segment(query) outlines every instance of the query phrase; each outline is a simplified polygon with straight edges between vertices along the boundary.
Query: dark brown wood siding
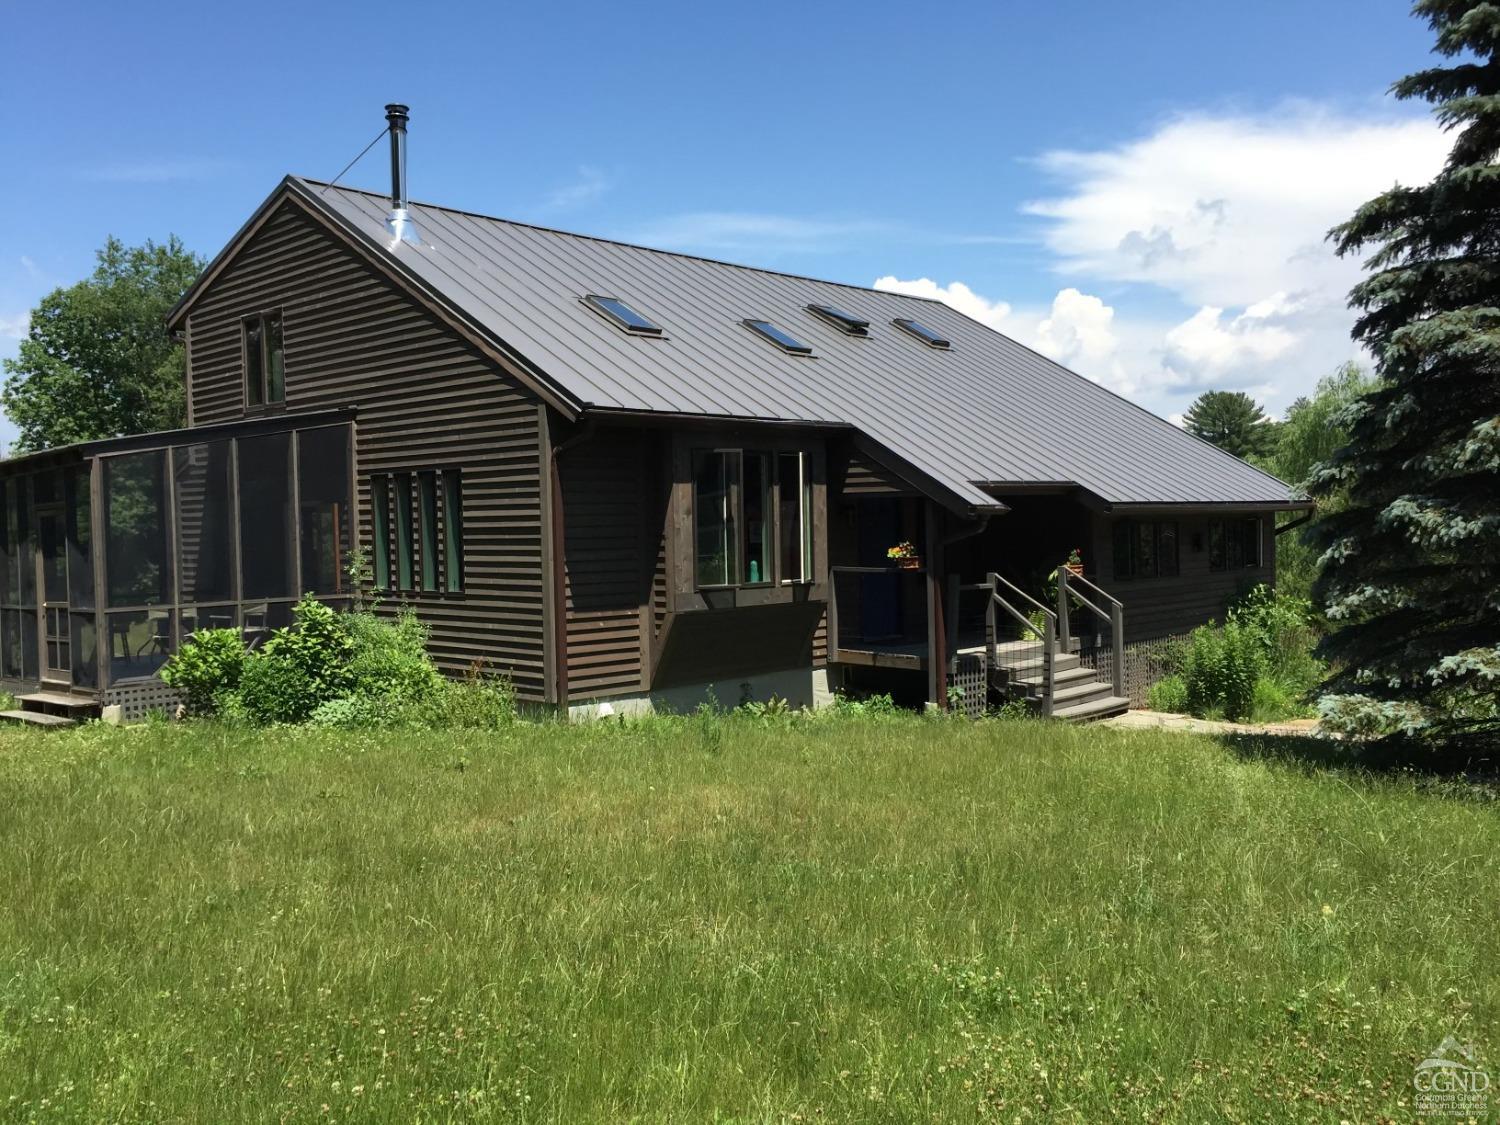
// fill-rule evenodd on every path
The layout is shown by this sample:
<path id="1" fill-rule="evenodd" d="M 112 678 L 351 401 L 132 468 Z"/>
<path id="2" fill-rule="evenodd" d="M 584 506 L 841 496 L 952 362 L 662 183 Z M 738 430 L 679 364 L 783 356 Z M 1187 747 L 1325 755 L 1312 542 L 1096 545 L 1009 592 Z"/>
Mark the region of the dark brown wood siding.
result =
<path id="1" fill-rule="evenodd" d="M 1117 578 L 1113 572 L 1113 518 L 1101 515 L 1094 517 L 1093 556 L 1086 575 L 1124 603 L 1126 639 L 1130 643 L 1185 633 L 1210 621 L 1222 621 L 1228 602 L 1256 583 L 1274 583 L 1275 567 L 1274 514 L 1260 513 L 1262 536 L 1262 566 L 1221 572 L 1210 569 L 1209 525 L 1216 516 L 1142 515 L 1139 520 L 1175 520 L 1179 530 L 1179 576 L 1163 578 Z M 1244 518 L 1248 513 L 1237 513 L 1225 518 Z"/>
<path id="2" fill-rule="evenodd" d="M 855 497 L 870 496 L 916 496 L 917 492 L 906 482 L 858 450 L 852 448 L 842 457 L 836 459 L 838 472 L 835 478 L 836 493 L 843 496 Z"/>
<path id="3" fill-rule="evenodd" d="M 458 673 L 477 660 L 512 676 L 523 699 L 542 699 L 545 691 L 539 407 L 534 396 L 433 317 L 325 228 L 290 201 L 273 213 L 199 298 L 188 319 L 190 417 L 195 426 L 245 417 L 239 320 L 250 312 L 279 306 L 283 313 L 286 355 L 286 410 L 294 412 L 344 405 L 357 406 L 360 542 L 370 543 L 369 474 L 454 466 L 463 472 L 464 592 L 405 594 L 432 631 L 431 650 L 444 669 Z"/>
<path id="4" fill-rule="evenodd" d="M 565 587 L 567 634 L 568 695 L 571 701 L 641 690 L 657 562 L 660 549 L 660 518 L 653 538 L 650 515 L 661 507 L 655 500 L 655 436 L 636 430 L 605 430 L 560 453 L 559 466 L 563 486 Z"/>

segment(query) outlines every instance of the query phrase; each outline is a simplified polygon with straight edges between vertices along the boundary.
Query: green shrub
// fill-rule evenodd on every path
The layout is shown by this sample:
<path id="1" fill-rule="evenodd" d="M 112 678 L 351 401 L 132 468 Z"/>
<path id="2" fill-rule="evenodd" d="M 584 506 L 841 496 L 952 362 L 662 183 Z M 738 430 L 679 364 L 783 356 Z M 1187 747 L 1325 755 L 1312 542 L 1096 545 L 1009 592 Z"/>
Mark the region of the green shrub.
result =
<path id="1" fill-rule="evenodd" d="M 385 699 L 397 706 L 432 703 L 445 691 L 445 681 L 432 662 L 426 648 L 427 629 L 410 609 L 402 609 L 394 619 L 363 611 L 345 615 L 344 624 L 352 644 L 352 653 L 348 665 L 348 694 Z"/>
<path id="2" fill-rule="evenodd" d="M 166 663 L 160 671 L 161 680 L 179 693 L 190 713 L 201 715 L 215 714 L 219 709 L 218 700 L 225 694 L 238 689 L 247 655 L 239 629 L 225 629 L 205 629 L 196 631 Z"/>
<path id="3" fill-rule="evenodd" d="M 1219 716 L 1233 721 L 1249 716 L 1253 708 L 1256 682 L 1260 675 L 1263 661 L 1259 639 L 1254 632 L 1231 620 L 1223 627 L 1203 626 L 1194 631 L 1183 665 L 1182 675 L 1187 710 L 1198 717 Z"/>
<path id="4" fill-rule="evenodd" d="M 389 726 L 395 722 L 397 715 L 393 708 L 384 701 L 366 696 L 348 696 L 322 702 L 310 714 L 307 721 L 314 726 L 343 729 L 354 729 Z"/>
<path id="5" fill-rule="evenodd" d="M 1151 709 L 1160 712 L 1178 714 L 1188 712 L 1188 693 L 1187 686 L 1182 676 L 1174 674 L 1165 677 L 1153 684 L 1149 693 L 1149 705 Z"/>
<path id="6" fill-rule="evenodd" d="M 1311 603 L 1306 599 L 1292 596 L 1262 584 L 1253 588 L 1230 609 L 1227 619 L 1253 634 L 1266 671 L 1281 684 L 1299 693 L 1308 690 L 1322 679 L 1325 668 L 1313 655 L 1319 634 L 1314 622 Z"/>
<path id="7" fill-rule="evenodd" d="M 307 668 L 293 654 L 271 650 L 267 646 L 249 656 L 244 665 L 238 696 L 250 721 L 262 725 L 277 723 L 299 723 L 305 721 L 325 699 Z"/>
<path id="8" fill-rule="evenodd" d="M 829 717 L 855 718 L 872 718 L 888 717 L 901 712 L 889 693 L 881 693 L 858 698 L 842 694 L 835 695 L 832 705 L 824 710 Z"/>
<path id="9" fill-rule="evenodd" d="M 258 656 L 283 660 L 297 666 L 308 679 L 319 702 L 341 697 L 350 691 L 351 683 L 349 668 L 355 647 L 346 624 L 347 616 L 307 595 L 293 608 L 293 625 L 275 631 L 262 647 Z"/>
<path id="10" fill-rule="evenodd" d="M 441 689 L 429 706 L 418 710 L 430 714 L 429 725 L 465 729 L 493 729 L 514 723 L 518 714 L 513 684 L 508 677 L 486 675 L 477 664 L 462 681 L 441 681 Z"/>

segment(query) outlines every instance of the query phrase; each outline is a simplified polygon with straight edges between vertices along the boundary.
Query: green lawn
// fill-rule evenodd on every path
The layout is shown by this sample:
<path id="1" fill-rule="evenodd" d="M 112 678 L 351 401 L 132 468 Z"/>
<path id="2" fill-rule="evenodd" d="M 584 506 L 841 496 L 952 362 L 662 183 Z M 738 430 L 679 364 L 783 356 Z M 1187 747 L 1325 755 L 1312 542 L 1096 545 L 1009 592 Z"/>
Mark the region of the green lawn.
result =
<path id="1" fill-rule="evenodd" d="M 907 719 L 784 723 L 703 718 L 581 728 L 521 726 L 498 734 L 342 734 L 157 726 L 0 737 L 0 1119 L 111 1121 L 439 1120 L 684 1121 L 1071 1119 L 1410 1120 L 1412 1066 L 1450 1032 L 1500 1059 L 1500 809 L 1462 792 L 1246 757 L 1215 741 L 1179 734 Z"/>

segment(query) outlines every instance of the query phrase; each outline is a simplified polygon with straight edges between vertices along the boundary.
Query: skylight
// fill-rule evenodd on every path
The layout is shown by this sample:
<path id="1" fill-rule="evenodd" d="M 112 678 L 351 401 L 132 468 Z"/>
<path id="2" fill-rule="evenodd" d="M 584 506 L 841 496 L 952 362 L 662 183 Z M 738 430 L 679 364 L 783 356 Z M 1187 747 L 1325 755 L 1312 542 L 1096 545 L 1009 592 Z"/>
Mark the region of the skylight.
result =
<path id="1" fill-rule="evenodd" d="M 633 334 L 651 336 L 663 336 L 663 329 L 642 315 L 618 298 L 591 294 L 583 298 L 584 302 L 624 330 Z"/>
<path id="2" fill-rule="evenodd" d="M 868 335 L 869 322 L 834 306 L 819 304 L 807 305 L 809 311 L 850 335 L 863 337 Z"/>
<path id="3" fill-rule="evenodd" d="M 778 327 L 764 320 L 751 320 L 747 319 L 743 323 L 789 353 L 801 355 L 811 355 L 813 349 Z"/>
<path id="4" fill-rule="evenodd" d="M 904 318 L 897 318 L 892 323 L 896 326 L 914 336 L 935 349 L 947 349 L 952 346 L 948 340 L 919 322 Z"/>

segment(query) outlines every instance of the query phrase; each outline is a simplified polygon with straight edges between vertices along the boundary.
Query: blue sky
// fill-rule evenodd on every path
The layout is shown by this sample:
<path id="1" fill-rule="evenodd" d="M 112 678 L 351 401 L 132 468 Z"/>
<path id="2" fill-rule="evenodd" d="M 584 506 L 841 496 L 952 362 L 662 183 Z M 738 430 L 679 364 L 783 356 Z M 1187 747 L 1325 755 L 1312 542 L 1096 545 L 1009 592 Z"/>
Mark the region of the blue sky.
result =
<path id="1" fill-rule="evenodd" d="M 10 6 L 0 72 L 7 123 L 7 202 L 0 210 L 0 356 L 13 354 L 29 308 L 50 288 L 84 277 L 106 235 L 134 242 L 175 233 L 207 257 L 216 252 L 286 172 L 331 177 L 382 128 L 385 101 L 412 105 L 410 193 L 417 199 L 845 281 L 933 293 L 1170 417 L 1206 387 L 1244 387 L 1278 410 L 1352 352 L 1342 297 L 1358 266 L 1334 261 L 1320 239 L 1326 227 L 1392 181 L 1430 178 L 1445 148 L 1423 107 L 1396 105 L 1383 93 L 1395 77 L 1426 64 L 1431 36 L 1398 2 L 933 4 L 805 3 L 262 5 L 246 10 L 203 5 L 33 4 Z M 387 168 L 378 146 L 345 180 L 383 190 Z"/>

